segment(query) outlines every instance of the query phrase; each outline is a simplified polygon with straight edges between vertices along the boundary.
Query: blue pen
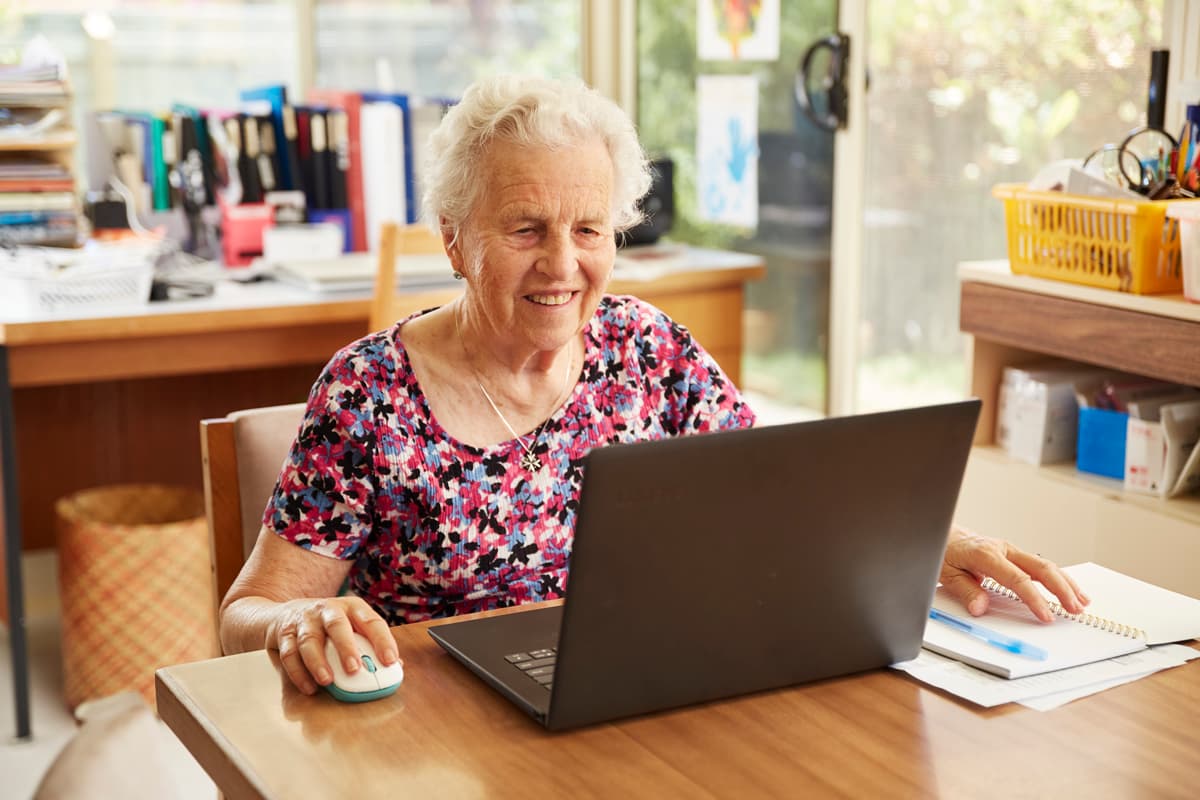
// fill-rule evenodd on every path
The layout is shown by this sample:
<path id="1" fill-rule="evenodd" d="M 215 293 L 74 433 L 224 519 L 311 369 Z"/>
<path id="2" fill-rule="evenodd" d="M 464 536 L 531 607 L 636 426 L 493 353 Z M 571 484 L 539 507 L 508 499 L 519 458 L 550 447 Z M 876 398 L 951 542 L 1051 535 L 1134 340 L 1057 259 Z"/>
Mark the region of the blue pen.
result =
<path id="1" fill-rule="evenodd" d="M 984 641 L 996 647 L 1021 656 L 1035 660 L 1044 660 L 1048 659 L 1048 653 L 1043 649 L 1019 639 L 1002 634 L 977 624 L 945 613 L 933 607 L 928 614 L 930 618 L 947 624 L 954 628 Z"/>

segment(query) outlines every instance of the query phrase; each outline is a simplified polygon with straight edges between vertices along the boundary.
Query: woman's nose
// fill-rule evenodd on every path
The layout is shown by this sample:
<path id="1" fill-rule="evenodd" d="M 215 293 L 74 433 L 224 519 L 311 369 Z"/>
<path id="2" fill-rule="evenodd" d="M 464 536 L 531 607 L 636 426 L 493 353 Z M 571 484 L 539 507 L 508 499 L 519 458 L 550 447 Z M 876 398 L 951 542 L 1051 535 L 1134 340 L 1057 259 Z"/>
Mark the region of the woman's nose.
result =
<path id="1" fill-rule="evenodd" d="M 578 250 L 569 236 L 551 236 L 546 239 L 544 254 L 540 262 L 540 268 L 543 273 L 555 278 L 561 279 L 571 276 L 577 267 Z"/>

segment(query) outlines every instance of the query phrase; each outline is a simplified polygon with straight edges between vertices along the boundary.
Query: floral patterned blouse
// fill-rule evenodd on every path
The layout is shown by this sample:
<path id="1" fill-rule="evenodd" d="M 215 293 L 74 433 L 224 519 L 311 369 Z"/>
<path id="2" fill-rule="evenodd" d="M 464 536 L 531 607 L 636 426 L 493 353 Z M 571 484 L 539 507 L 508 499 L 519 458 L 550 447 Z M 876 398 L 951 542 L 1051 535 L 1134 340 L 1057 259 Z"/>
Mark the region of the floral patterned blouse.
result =
<path id="1" fill-rule="evenodd" d="M 480 449 L 450 437 L 431 412 L 398 334 L 405 320 L 343 348 L 331 360 L 311 391 L 305 416 L 264 515 L 264 524 L 283 538 L 325 556 L 353 560 L 348 588 L 371 604 L 391 625 L 560 597 L 565 591 L 585 453 L 607 444 L 752 426 L 756 417 L 713 360 L 684 329 L 654 307 L 632 297 L 605 296 L 585 329 L 585 356 L 579 379 L 567 400 L 541 428 L 532 446 L 544 465 L 533 471 L 521 467 L 522 446 L 516 439 Z"/>

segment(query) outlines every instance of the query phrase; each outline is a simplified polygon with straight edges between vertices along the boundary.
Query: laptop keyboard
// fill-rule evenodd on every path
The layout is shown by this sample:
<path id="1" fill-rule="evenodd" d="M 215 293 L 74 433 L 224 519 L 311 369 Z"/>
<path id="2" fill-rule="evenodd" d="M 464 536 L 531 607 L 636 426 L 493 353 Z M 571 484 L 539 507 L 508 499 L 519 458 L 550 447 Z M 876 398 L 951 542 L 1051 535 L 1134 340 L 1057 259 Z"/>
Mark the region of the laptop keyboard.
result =
<path id="1" fill-rule="evenodd" d="M 547 690 L 552 689 L 554 667 L 556 659 L 556 648 L 549 648 L 509 654 L 504 659 L 542 686 Z"/>

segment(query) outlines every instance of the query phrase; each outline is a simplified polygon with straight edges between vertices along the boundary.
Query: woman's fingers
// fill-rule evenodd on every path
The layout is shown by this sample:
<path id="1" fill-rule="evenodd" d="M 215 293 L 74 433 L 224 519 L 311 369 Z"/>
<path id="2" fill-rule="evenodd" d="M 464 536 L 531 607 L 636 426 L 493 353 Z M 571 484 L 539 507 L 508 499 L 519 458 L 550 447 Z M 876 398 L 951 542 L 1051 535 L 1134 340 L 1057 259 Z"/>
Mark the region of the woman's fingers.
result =
<path id="1" fill-rule="evenodd" d="M 323 606 L 320 611 L 320 617 L 323 628 L 328 638 L 332 640 L 346 673 L 353 674 L 360 668 L 360 657 L 359 648 L 354 638 L 354 629 L 344 610 L 339 605 L 331 603 Z"/>
<path id="2" fill-rule="evenodd" d="M 947 592 L 961 602 L 973 616 L 980 616 L 987 611 L 989 603 L 987 592 L 982 589 L 976 579 L 968 573 L 957 571 L 952 574 L 943 573 L 941 583 Z"/>
<path id="3" fill-rule="evenodd" d="M 332 682 L 333 674 L 325 656 L 325 647 L 326 633 L 322 618 L 325 603 L 319 602 L 303 611 L 298 623 L 296 636 L 300 655 L 305 667 L 321 686 L 325 686 Z"/>
<path id="4" fill-rule="evenodd" d="M 1039 619 L 1049 622 L 1053 617 L 1049 602 L 1038 586 L 1038 581 L 1054 595 L 1069 613 L 1080 613 L 1089 600 L 1074 581 L 1054 563 L 1034 553 L 1030 553 L 1002 540 L 956 531 L 948 544 L 941 579 L 943 586 L 963 603 L 973 615 L 984 614 L 989 604 L 987 594 L 979 585 L 986 576 L 1009 589 L 1026 604 Z"/>
<path id="5" fill-rule="evenodd" d="M 289 679 L 297 689 L 305 694 L 312 695 L 317 689 L 317 685 L 313 680 L 300 655 L 296 636 L 294 631 L 280 633 L 278 645 L 280 661 Z"/>
<path id="6" fill-rule="evenodd" d="M 348 613 L 353 621 L 354 628 L 371 642 L 376 654 L 383 665 L 389 666 L 399 661 L 399 655 L 395 640 L 387 624 L 366 602 L 360 599 Z"/>
<path id="7" fill-rule="evenodd" d="M 361 668 L 359 647 L 354 634 L 359 632 L 370 641 L 382 665 L 392 665 L 400 660 L 395 640 L 386 622 L 362 598 L 348 597 L 298 602 L 280 625 L 277 637 L 281 663 L 290 681 L 303 693 L 312 694 L 320 686 L 328 686 L 334 680 L 334 666 L 330 661 L 327 647 L 328 641 L 333 643 L 341 670 L 352 675 Z"/>
<path id="8" fill-rule="evenodd" d="M 1057 597 L 1061 605 L 1069 612 L 1075 614 L 1082 612 L 1088 600 L 1073 580 L 1054 563 L 1038 555 L 1028 553 L 1009 544 L 1007 556 L 1010 561 L 1034 579 L 1038 581 Z"/>
<path id="9" fill-rule="evenodd" d="M 1030 575 L 1012 562 L 1004 555 L 992 554 L 990 567 L 983 572 L 1002 585 L 1012 590 L 1030 609 L 1036 617 L 1045 622 L 1051 621 L 1053 617 L 1049 604 L 1037 587 Z"/>

